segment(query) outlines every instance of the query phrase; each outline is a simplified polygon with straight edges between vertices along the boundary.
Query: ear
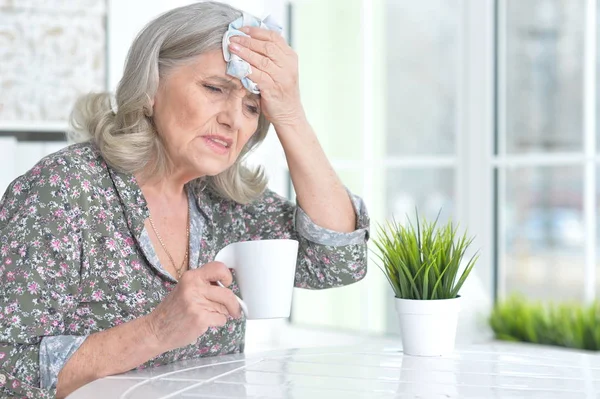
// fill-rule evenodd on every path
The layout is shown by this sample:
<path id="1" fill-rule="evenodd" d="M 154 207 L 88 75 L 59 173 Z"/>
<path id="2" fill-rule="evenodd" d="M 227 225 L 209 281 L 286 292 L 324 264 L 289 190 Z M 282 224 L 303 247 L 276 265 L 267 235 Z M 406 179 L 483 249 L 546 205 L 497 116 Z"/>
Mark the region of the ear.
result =
<path id="1" fill-rule="evenodd" d="M 144 115 L 148 117 L 151 117 L 153 114 L 153 109 L 155 102 L 155 98 L 148 95 L 147 94 L 149 105 L 149 107 L 147 106 L 144 107 Z"/>

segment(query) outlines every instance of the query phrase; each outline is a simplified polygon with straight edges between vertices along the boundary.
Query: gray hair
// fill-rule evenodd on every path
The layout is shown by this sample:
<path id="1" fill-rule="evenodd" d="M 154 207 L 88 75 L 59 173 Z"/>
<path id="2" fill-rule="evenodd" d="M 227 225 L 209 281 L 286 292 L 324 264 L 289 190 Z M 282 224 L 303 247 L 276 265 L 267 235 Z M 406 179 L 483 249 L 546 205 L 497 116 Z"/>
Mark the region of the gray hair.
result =
<path id="1" fill-rule="evenodd" d="M 165 148 L 152 122 L 152 99 L 157 91 L 160 78 L 165 76 L 172 68 L 183 65 L 198 55 L 221 48 L 222 39 L 229 23 L 241 16 L 242 12 L 226 4 L 215 2 L 200 2 L 172 10 L 158 17 L 145 26 L 133 42 L 128 53 L 123 76 L 118 85 L 115 96 L 116 110 L 111 106 L 112 98 L 109 92 L 87 94 L 78 99 L 71 115 L 70 122 L 72 130 L 68 137 L 75 142 L 91 141 L 98 147 L 103 157 L 110 166 L 120 171 L 135 174 L 143 171 L 149 176 L 167 174 L 167 156 Z M 263 193 L 268 184 L 262 168 L 250 170 L 242 162 L 250 151 L 263 141 L 269 128 L 269 123 L 261 113 L 257 130 L 250 139 L 234 164 L 219 175 L 200 178 L 220 196 L 242 203 L 251 202 Z"/>

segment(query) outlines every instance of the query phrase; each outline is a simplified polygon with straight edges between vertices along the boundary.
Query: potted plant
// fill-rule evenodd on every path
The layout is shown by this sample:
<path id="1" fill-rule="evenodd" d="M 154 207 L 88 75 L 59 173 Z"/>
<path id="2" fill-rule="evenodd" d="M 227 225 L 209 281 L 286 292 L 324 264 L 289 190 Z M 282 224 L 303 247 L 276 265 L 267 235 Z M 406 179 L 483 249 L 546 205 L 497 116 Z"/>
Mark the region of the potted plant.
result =
<path id="1" fill-rule="evenodd" d="M 478 258 L 477 254 L 472 256 L 459 276 L 465 253 L 473 240 L 465 235 L 459 236 L 455 227 L 449 222 L 443 226 L 437 227 L 438 217 L 433 224 L 421 219 L 416 214 L 416 228 L 408 218 L 407 225 L 402 225 L 393 220 L 379 227 L 377 237 L 373 240 L 378 250 L 379 266 L 386 276 L 395 294 L 395 304 L 399 318 L 404 354 L 420 356 L 439 356 L 451 353 L 454 348 L 460 300 L 459 291 L 472 270 Z"/>

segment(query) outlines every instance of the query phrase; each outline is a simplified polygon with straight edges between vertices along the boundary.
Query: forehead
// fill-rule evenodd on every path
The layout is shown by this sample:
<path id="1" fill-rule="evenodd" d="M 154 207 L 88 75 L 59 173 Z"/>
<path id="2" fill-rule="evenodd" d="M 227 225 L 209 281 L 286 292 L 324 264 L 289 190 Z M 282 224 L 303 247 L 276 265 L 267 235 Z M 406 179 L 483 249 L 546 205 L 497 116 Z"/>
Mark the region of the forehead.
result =
<path id="1" fill-rule="evenodd" d="M 200 78 L 205 79 L 208 81 L 222 85 L 234 90 L 245 91 L 247 97 L 254 97 L 259 98 L 259 96 L 248 91 L 244 88 L 239 79 L 230 76 L 226 74 L 226 67 L 227 65 L 223 58 L 222 51 L 220 50 L 213 50 L 197 57 L 190 66 L 195 74 Z"/>
<path id="2" fill-rule="evenodd" d="M 221 76 L 225 78 L 229 76 L 225 74 L 226 68 L 226 63 L 223 58 L 222 51 L 220 50 L 213 50 L 202 54 L 194 58 L 190 66 L 195 69 L 197 72 L 201 72 L 206 75 L 217 75 Z"/>

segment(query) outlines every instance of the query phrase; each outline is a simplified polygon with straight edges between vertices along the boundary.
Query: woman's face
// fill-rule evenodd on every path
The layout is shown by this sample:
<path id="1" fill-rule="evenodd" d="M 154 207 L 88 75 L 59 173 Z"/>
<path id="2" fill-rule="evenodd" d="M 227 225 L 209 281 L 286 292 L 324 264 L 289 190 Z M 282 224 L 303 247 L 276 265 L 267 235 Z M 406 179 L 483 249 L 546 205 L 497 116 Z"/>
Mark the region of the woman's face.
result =
<path id="1" fill-rule="evenodd" d="M 226 66 L 221 50 L 215 50 L 199 56 L 189 64 L 175 68 L 160 80 L 159 87 L 154 99 L 153 110 L 153 119 L 159 134 L 162 138 L 170 159 L 176 170 L 192 179 L 203 176 L 214 176 L 224 171 L 234 163 L 245 145 L 257 128 L 260 112 L 260 97 L 249 92 L 242 86 L 240 81 L 225 74 Z"/>

